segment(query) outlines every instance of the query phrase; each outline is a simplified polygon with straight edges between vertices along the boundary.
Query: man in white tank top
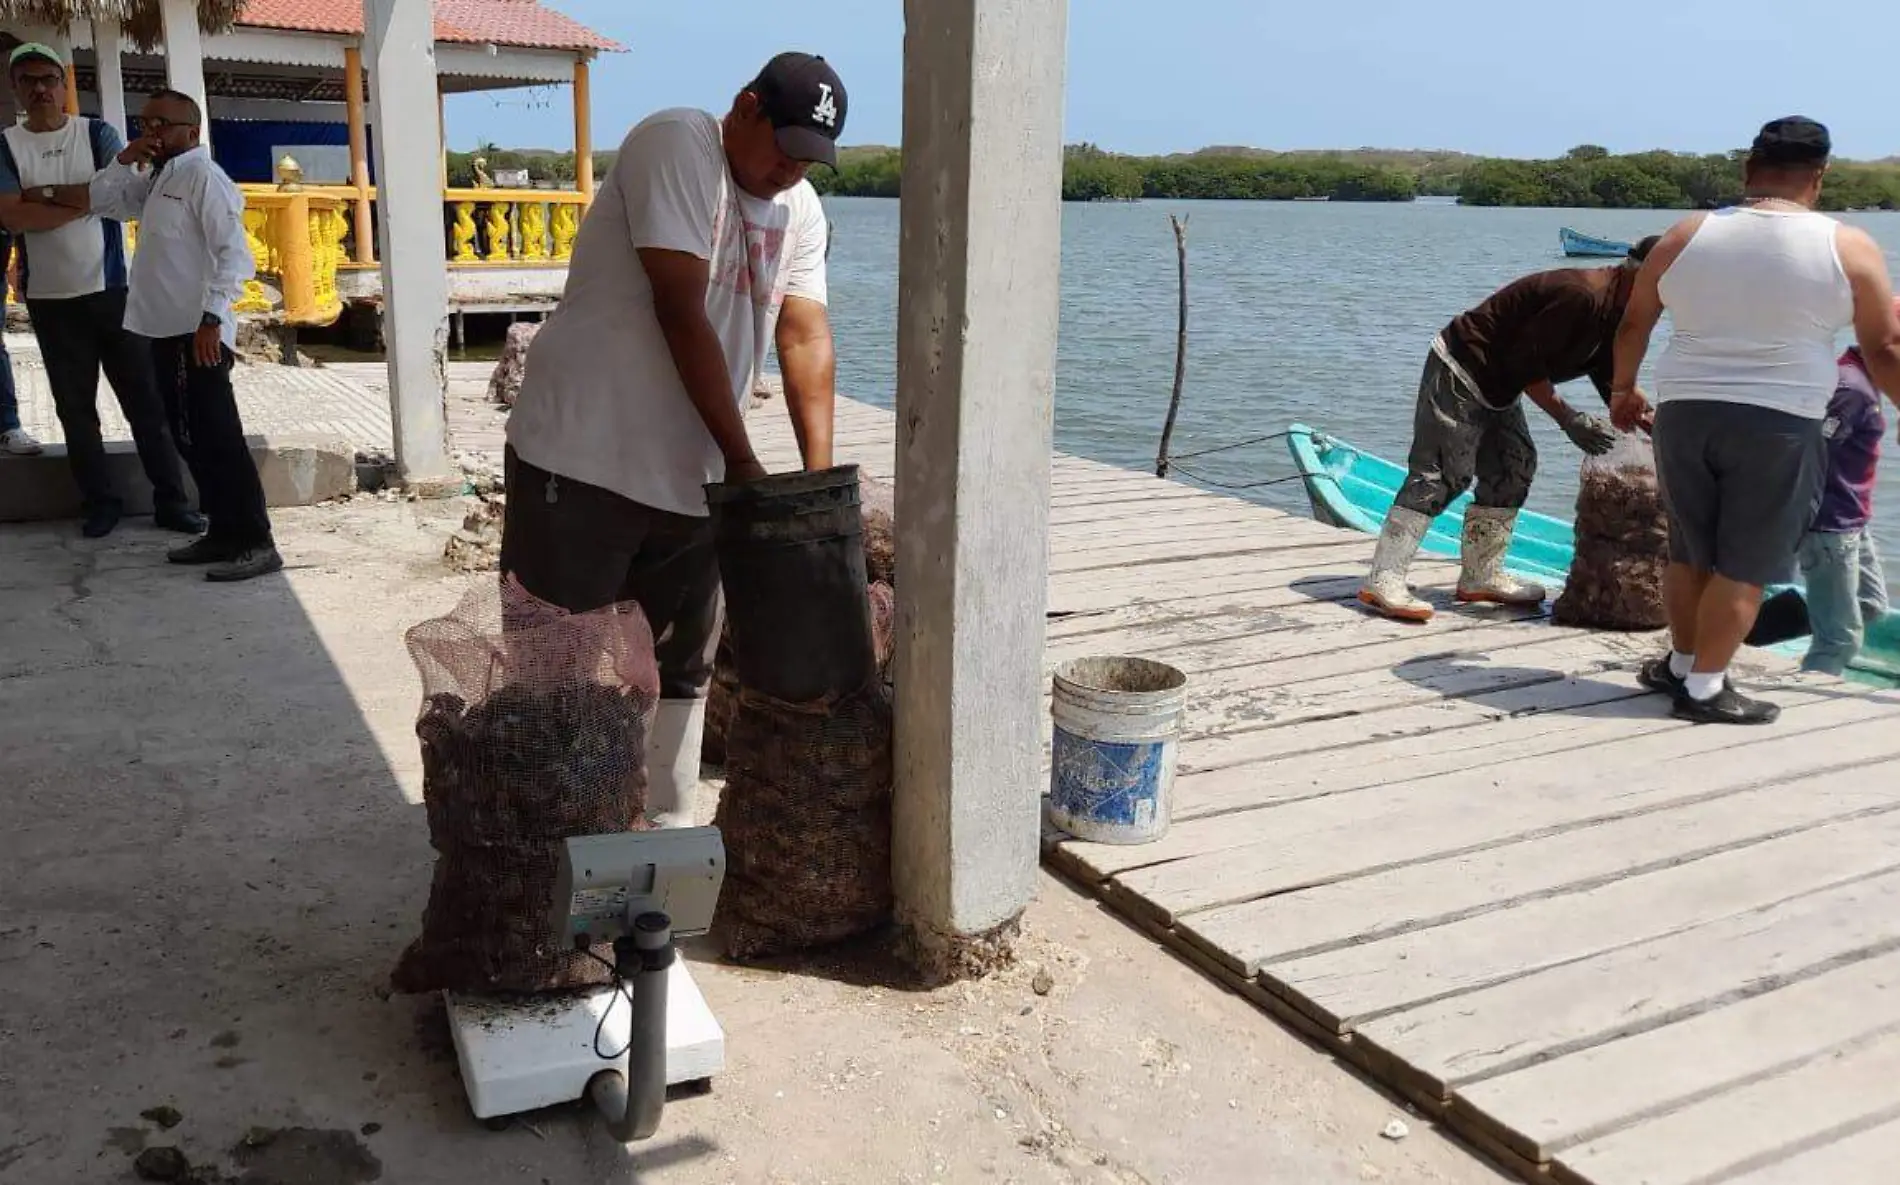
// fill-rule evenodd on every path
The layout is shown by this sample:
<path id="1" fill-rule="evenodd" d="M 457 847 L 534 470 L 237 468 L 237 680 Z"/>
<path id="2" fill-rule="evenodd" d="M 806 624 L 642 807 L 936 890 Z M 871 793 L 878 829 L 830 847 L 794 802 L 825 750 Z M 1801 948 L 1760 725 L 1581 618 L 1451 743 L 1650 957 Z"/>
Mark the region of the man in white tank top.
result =
<path id="1" fill-rule="evenodd" d="M 1870 235 L 1815 212 L 1832 149 L 1827 129 L 1809 118 L 1789 117 L 1768 122 L 1755 140 L 1745 168 L 1745 198 L 1738 207 L 1692 215 L 1666 233 L 1644 263 L 1617 337 L 1611 416 L 1626 431 L 1642 421 L 1649 407 L 1634 385 L 1653 330 L 1666 308 L 1672 317 L 1673 335 L 1657 370 L 1654 436 L 1658 476 L 1670 526 L 1671 563 L 1665 583 L 1673 651 L 1644 665 L 1643 684 L 1673 697 L 1675 715 L 1698 722 L 1769 723 L 1779 716 L 1777 705 L 1740 695 L 1727 678 L 1728 665 L 1755 623 L 1764 585 L 1780 580 L 1818 508 L 1827 464 L 1822 422 L 1836 383 L 1836 337 L 1852 324 L 1872 378 L 1892 398 L 1900 397 L 1900 325 L 1884 255 Z"/>

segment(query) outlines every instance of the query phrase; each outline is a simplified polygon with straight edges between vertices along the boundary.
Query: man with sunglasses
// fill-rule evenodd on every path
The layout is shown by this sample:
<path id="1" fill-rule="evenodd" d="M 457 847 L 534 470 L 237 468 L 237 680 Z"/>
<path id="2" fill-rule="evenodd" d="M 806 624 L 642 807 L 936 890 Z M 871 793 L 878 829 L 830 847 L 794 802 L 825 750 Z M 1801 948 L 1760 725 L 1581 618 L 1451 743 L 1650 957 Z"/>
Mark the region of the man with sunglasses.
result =
<path id="1" fill-rule="evenodd" d="M 168 554 L 172 563 L 205 566 L 208 581 L 244 581 L 281 569 L 283 561 L 274 543 L 263 489 L 246 439 L 232 385 L 236 322 L 233 306 L 254 269 L 242 222 L 244 202 L 240 191 L 200 143 L 202 112 L 195 99 L 174 90 L 152 92 L 139 116 L 140 135 L 85 186 L 56 187 L 33 198 L 141 223 L 140 244 L 132 263 L 124 327 L 146 340 L 171 426 L 198 487 L 209 524 L 203 537 Z"/>
<path id="2" fill-rule="evenodd" d="M 130 427 L 146 475 L 153 487 L 156 526 L 193 535 L 205 529 L 205 519 L 191 510 L 145 345 L 124 329 L 128 280 L 122 223 L 99 216 L 84 204 L 68 207 L 47 204 L 45 196 L 61 186 L 83 188 L 125 145 L 119 131 L 104 121 L 66 113 L 66 67 L 58 53 L 46 45 L 25 42 L 8 55 L 9 80 L 24 118 L 0 135 L 0 223 L 14 234 L 22 290 L 67 444 L 68 462 L 83 499 L 84 535 L 96 538 L 109 534 L 119 522 L 123 504 L 111 477 L 96 406 L 102 368 Z"/>

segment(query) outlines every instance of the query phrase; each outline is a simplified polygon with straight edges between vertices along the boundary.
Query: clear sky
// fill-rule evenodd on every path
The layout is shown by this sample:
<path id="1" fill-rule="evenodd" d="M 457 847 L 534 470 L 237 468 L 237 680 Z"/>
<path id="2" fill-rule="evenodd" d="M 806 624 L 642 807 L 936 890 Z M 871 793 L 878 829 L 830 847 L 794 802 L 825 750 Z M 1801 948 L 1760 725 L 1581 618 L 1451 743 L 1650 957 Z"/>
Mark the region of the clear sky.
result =
<path id="1" fill-rule="evenodd" d="M 1753 0 L 1611 0 L 1561 5 L 1532 0 L 1070 0 L 1065 139 L 1132 153 L 1166 153 L 1219 143 L 1280 149 L 1333 147 L 1446 148 L 1496 155 L 1550 156 L 1587 141 L 1625 152 L 1657 147 L 1717 152 L 1744 145 L 1763 120 L 1786 114 L 1809 114 L 1832 127 L 1840 155 L 1866 158 L 1900 154 L 1900 1 L 1824 0 L 1790 4 Z M 655 108 L 692 105 L 719 111 L 772 52 L 796 48 L 824 54 L 838 70 L 851 96 L 845 142 L 896 144 L 901 137 L 902 0 L 542 0 L 629 47 L 625 54 L 603 55 L 594 70 L 594 128 L 597 147 L 612 147 L 626 128 Z M 565 88 L 453 98 L 450 105 L 450 145 L 465 149 L 486 138 L 504 146 L 571 147 L 571 107 Z"/>

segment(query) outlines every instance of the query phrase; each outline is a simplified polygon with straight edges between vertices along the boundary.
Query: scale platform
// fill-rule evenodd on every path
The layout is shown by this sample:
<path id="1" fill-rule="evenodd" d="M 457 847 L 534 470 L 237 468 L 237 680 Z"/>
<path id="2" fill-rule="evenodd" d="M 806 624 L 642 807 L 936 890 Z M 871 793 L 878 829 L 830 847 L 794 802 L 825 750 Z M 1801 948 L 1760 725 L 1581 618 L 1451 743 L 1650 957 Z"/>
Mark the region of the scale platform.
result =
<path id="1" fill-rule="evenodd" d="M 597 1071 L 615 1066 L 595 1054 L 595 1032 L 603 1013 L 610 1013 L 599 1040 L 603 1050 L 618 1050 L 627 1042 L 630 1009 L 625 999 L 617 999 L 614 989 L 604 987 L 593 993 L 526 1000 L 445 993 L 449 1023 L 473 1114 L 483 1120 L 571 1102 L 584 1097 L 587 1083 Z M 669 971 L 667 1029 L 667 1085 L 707 1081 L 724 1068 L 724 1033 L 692 978 L 685 959 L 675 959 Z"/>

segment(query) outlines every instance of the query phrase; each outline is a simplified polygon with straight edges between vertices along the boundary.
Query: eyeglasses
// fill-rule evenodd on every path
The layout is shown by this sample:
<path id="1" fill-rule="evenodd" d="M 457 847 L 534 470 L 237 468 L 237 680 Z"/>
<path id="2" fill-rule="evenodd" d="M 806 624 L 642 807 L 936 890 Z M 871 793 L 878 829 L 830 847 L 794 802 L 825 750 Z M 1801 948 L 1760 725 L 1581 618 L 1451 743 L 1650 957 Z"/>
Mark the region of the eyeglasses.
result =
<path id="1" fill-rule="evenodd" d="M 162 132 L 175 128 L 188 128 L 199 126 L 193 121 L 176 121 L 158 116 L 140 117 L 141 130 L 152 132 Z"/>
<path id="2" fill-rule="evenodd" d="M 23 74 L 15 76 L 16 84 L 29 91 L 63 89 L 65 81 L 63 74 Z"/>

